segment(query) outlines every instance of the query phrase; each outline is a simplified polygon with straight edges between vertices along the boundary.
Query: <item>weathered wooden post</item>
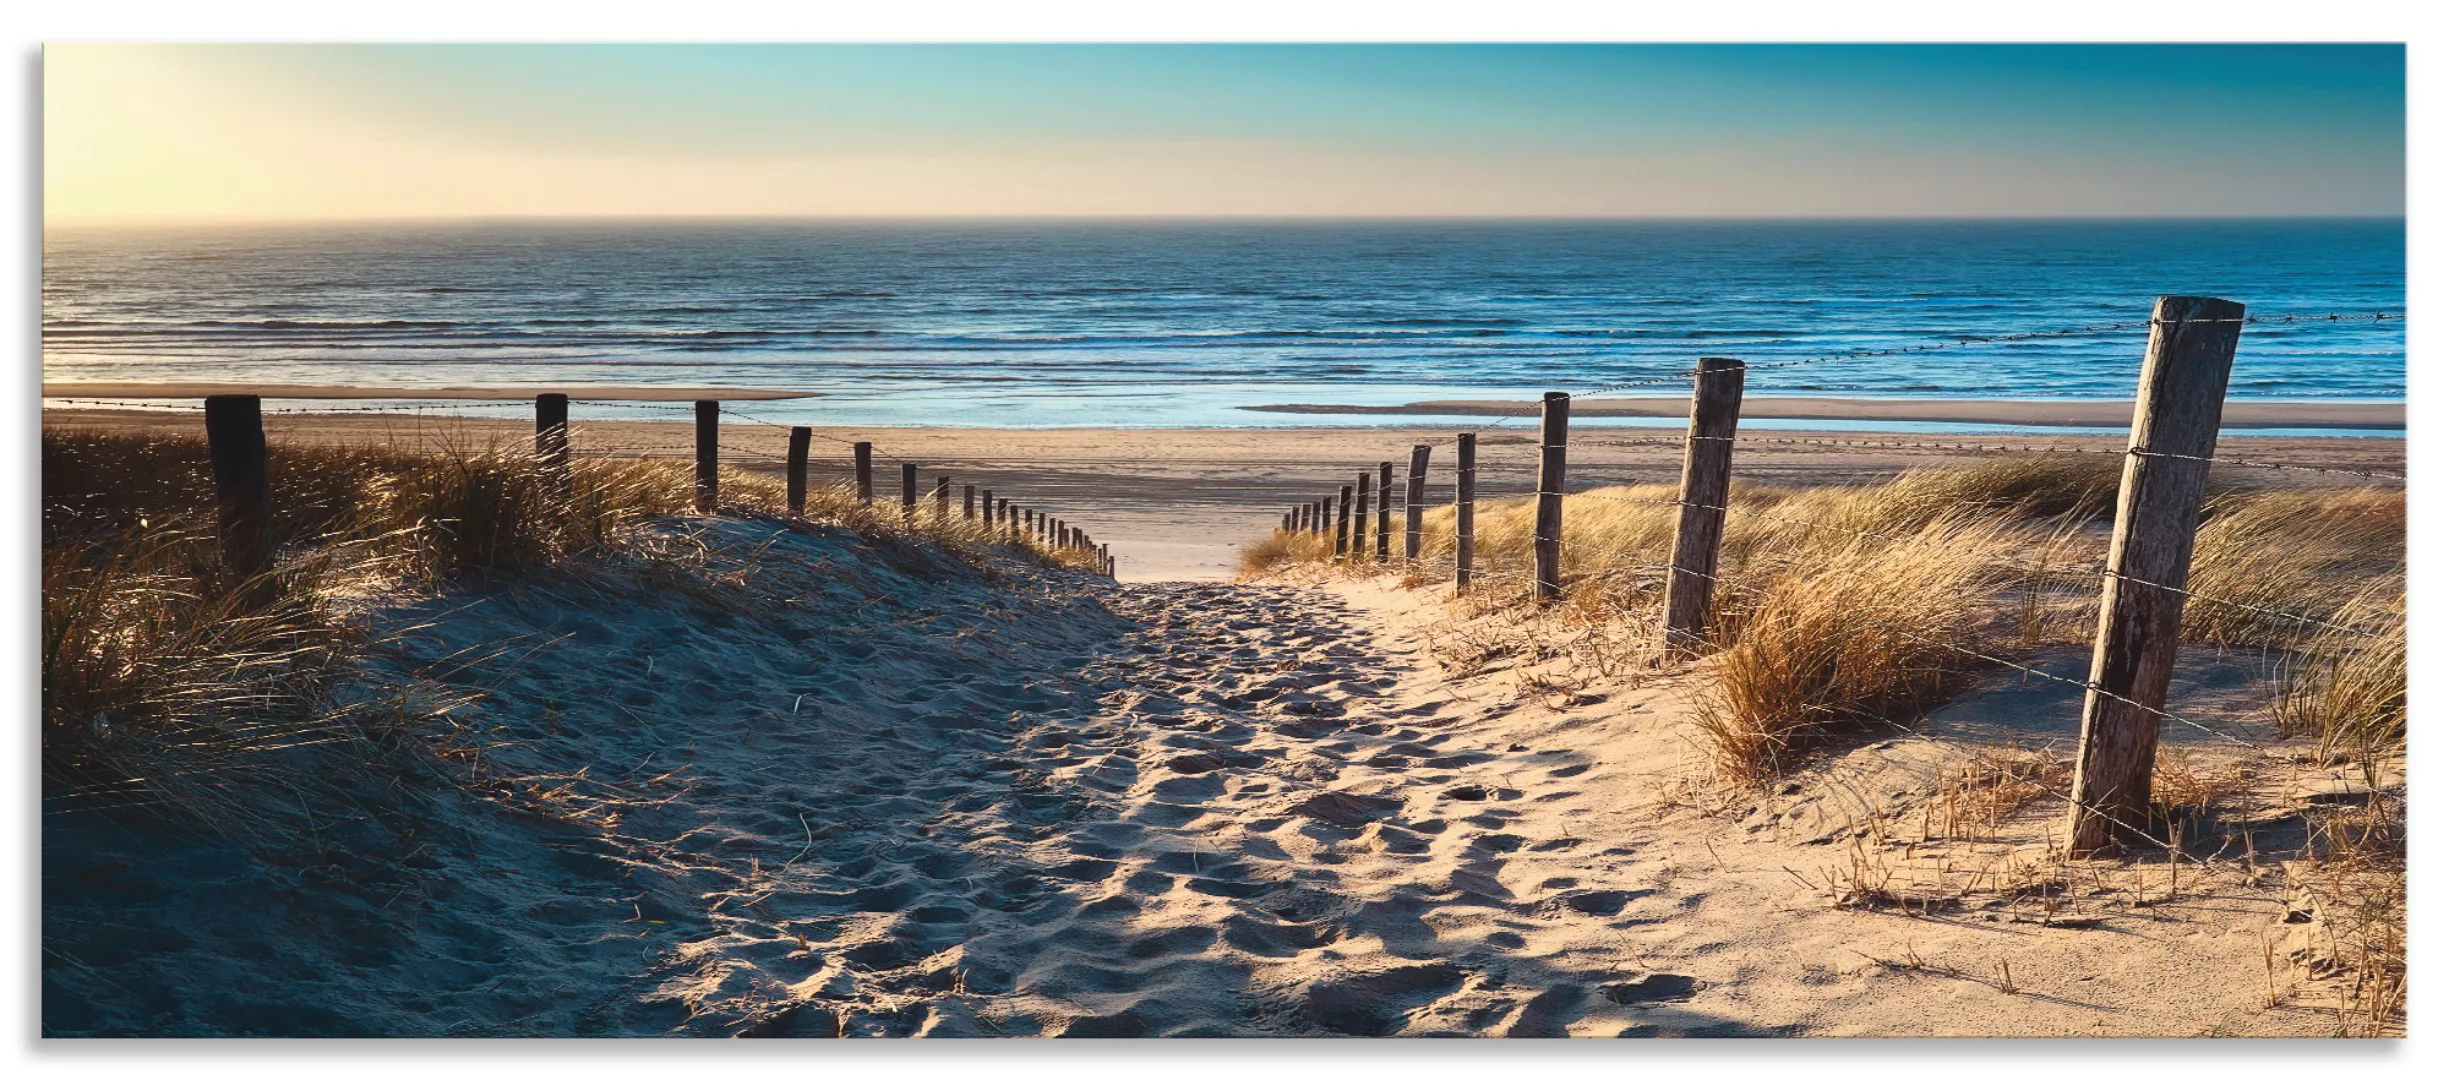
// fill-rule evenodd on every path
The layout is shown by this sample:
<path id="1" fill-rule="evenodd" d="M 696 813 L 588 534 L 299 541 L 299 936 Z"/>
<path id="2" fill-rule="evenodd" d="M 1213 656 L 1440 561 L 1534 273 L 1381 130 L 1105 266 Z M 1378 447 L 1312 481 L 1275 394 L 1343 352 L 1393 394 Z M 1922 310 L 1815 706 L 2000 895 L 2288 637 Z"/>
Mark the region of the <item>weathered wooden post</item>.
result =
<path id="1" fill-rule="evenodd" d="M 1340 561 L 1350 550 L 1353 489 L 1349 484 L 1341 487 L 1337 504 L 1335 532 L 1335 558 Z"/>
<path id="2" fill-rule="evenodd" d="M 872 443 L 861 441 L 853 444 L 855 486 L 858 499 L 863 506 L 873 503 L 872 463 Z"/>
<path id="3" fill-rule="evenodd" d="M 789 438 L 786 459 L 786 500 L 789 515 L 795 518 L 805 516 L 811 429 L 805 426 L 794 426 L 789 429 Z"/>
<path id="4" fill-rule="evenodd" d="M 1696 364 L 1679 502 L 1678 528 L 1671 546 L 1663 616 L 1664 643 L 1670 655 L 1691 656 L 1704 647 L 1725 512 L 1731 492 L 1731 459 L 1747 368 L 1739 359 L 1703 357 Z"/>
<path id="5" fill-rule="evenodd" d="M 1405 491 L 1405 529 L 1404 558 L 1407 564 L 1417 560 L 1420 553 L 1427 471 L 1431 448 L 1423 443 L 1412 448 Z"/>
<path id="6" fill-rule="evenodd" d="M 1562 598 L 1560 571 L 1563 518 L 1563 493 L 1570 394 L 1550 391 L 1543 397 L 1534 545 L 1535 571 L 1538 601 L 1544 603 Z"/>
<path id="7" fill-rule="evenodd" d="M 564 393 L 539 393 L 535 399 L 535 453 L 540 471 L 548 478 L 565 485 L 570 476 L 569 453 L 568 396 Z"/>
<path id="8" fill-rule="evenodd" d="M 1474 516 L 1475 507 L 1476 433 L 1461 433 L 1457 435 L 1455 487 L 1456 591 L 1458 595 L 1467 591 L 1472 580 L 1475 548 Z"/>
<path id="9" fill-rule="evenodd" d="M 939 526 L 946 524 L 949 519 L 949 498 L 951 481 L 948 476 L 938 476 L 933 489 L 933 503 L 934 519 Z"/>
<path id="10" fill-rule="evenodd" d="M 991 533 L 1000 520 L 996 515 L 996 498 L 991 489 L 980 489 L 982 521 L 983 526 Z"/>
<path id="11" fill-rule="evenodd" d="M 904 462 L 901 471 L 901 509 L 905 523 L 915 523 L 918 492 L 918 468 L 916 464 Z"/>
<path id="12" fill-rule="evenodd" d="M 1379 497 L 1375 537 L 1375 557 L 1378 562 L 1386 562 L 1390 556 L 1391 507 L 1394 493 L 1392 462 L 1381 462 L 1378 475 Z"/>
<path id="13" fill-rule="evenodd" d="M 2110 545 L 2091 672 L 2082 717 L 2069 822 L 2069 851 L 2086 854 L 2120 843 L 2119 833 L 2148 836 L 2147 813 L 2162 716 L 2179 641 L 2179 628 L 2195 533 L 2217 437 L 2225 392 L 2245 312 L 2243 305 L 2214 298 L 2163 296 L 2155 304 Z"/>
<path id="14" fill-rule="evenodd" d="M 717 502 L 720 402 L 712 400 L 697 400 L 695 404 L 695 454 L 696 458 L 695 481 L 695 508 L 698 513 L 709 514 L 714 512 Z"/>
<path id="15" fill-rule="evenodd" d="M 205 422 L 212 473 L 217 497 L 220 554 L 233 586 L 245 588 L 244 601 L 257 607 L 272 600 L 271 582 L 266 575 L 272 565 L 268 447 L 262 424 L 260 397 L 256 395 L 216 395 L 205 398 Z"/>
<path id="16" fill-rule="evenodd" d="M 1371 497 L 1371 474 L 1363 469 L 1358 475 L 1351 549 L 1352 562 L 1360 562 L 1366 559 Z"/>
<path id="17" fill-rule="evenodd" d="M 964 520 L 974 522 L 977 518 L 977 501 L 979 490 L 975 484 L 964 484 L 963 489 L 963 506 Z"/>

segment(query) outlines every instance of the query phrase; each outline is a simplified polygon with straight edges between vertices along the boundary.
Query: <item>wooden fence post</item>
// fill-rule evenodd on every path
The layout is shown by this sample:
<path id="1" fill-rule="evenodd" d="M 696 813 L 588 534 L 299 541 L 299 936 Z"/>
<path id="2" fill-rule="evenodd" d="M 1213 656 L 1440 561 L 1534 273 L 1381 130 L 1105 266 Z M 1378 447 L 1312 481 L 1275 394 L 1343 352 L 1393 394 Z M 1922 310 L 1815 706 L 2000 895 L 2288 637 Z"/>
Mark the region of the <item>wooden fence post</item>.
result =
<path id="1" fill-rule="evenodd" d="M 990 533 L 999 522 L 996 514 L 996 498 L 991 489 L 980 489 L 980 503 L 982 519 L 982 524 Z"/>
<path id="2" fill-rule="evenodd" d="M 2162 716 L 2176 654 L 2194 537 L 2217 438 L 2223 400 L 2246 308 L 2229 300 L 2165 295 L 2155 303 L 2110 545 L 2091 672 L 2082 716 L 2069 821 L 2069 850 L 2080 855 L 2118 844 L 2117 832 L 2148 831 L 2147 813 Z"/>
<path id="3" fill-rule="evenodd" d="M 975 521 L 977 517 L 977 498 L 980 490 L 973 484 L 964 484 L 963 489 L 963 512 L 965 521 Z"/>
<path id="4" fill-rule="evenodd" d="M 794 426 L 790 428 L 786 460 L 786 499 L 789 515 L 796 518 L 805 516 L 809 455 L 812 432 L 807 426 Z"/>
<path id="5" fill-rule="evenodd" d="M 1476 433 L 1459 433 L 1457 437 L 1454 505 L 1456 556 L 1455 571 L 1456 591 L 1458 595 L 1467 592 L 1472 580 L 1475 549 L 1475 503 Z"/>
<path id="6" fill-rule="evenodd" d="M 1431 449 L 1428 445 L 1423 444 L 1412 447 L 1405 491 L 1405 527 L 1404 558 L 1407 564 L 1417 561 L 1420 552 L 1427 470 Z"/>
<path id="7" fill-rule="evenodd" d="M 1340 490 L 1337 506 L 1335 532 L 1335 556 L 1338 561 L 1344 558 L 1350 548 L 1353 489 L 1350 485 L 1343 485 Z"/>
<path id="8" fill-rule="evenodd" d="M 914 523 L 916 519 L 916 510 L 918 486 L 918 469 L 916 464 L 906 462 L 902 464 L 901 477 L 901 509 L 905 523 Z"/>
<path id="9" fill-rule="evenodd" d="M 934 517 L 939 526 L 949 522 L 949 498 L 951 482 L 949 476 L 938 476 L 933 489 Z"/>
<path id="10" fill-rule="evenodd" d="M 1545 603 L 1562 597 L 1560 573 L 1563 518 L 1562 505 L 1570 395 L 1563 392 L 1549 392 L 1543 397 L 1534 543 L 1535 569 L 1538 601 Z"/>
<path id="11" fill-rule="evenodd" d="M 872 460 L 872 444 L 868 442 L 855 442 L 853 446 L 855 487 L 858 499 L 862 505 L 873 504 Z"/>
<path id="12" fill-rule="evenodd" d="M 535 453 L 540 470 L 549 478 L 566 485 L 570 473 L 569 456 L 568 395 L 557 393 L 541 393 L 535 397 Z"/>
<path id="13" fill-rule="evenodd" d="M 1369 519 L 1371 500 L 1371 474 L 1363 469 L 1358 475 L 1351 549 L 1352 562 L 1360 562 L 1366 560 L 1369 526 Z"/>
<path id="14" fill-rule="evenodd" d="M 1747 370 L 1741 360 L 1704 356 L 1696 364 L 1680 495 L 1678 527 L 1671 548 L 1663 618 L 1665 644 L 1670 656 L 1692 656 L 1704 647 L 1725 512 L 1731 489 L 1731 457 Z"/>
<path id="15" fill-rule="evenodd" d="M 234 585 L 248 589 L 244 599 L 251 606 L 261 606 L 273 597 L 265 573 L 272 567 L 268 449 L 262 423 L 259 395 L 216 395 L 205 398 L 205 420 L 212 474 L 217 495 L 220 555 Z"/>
<path id="16" fill-rule="evenodd" d="M 711 400 L 699 400 L 695 403 L 695 423 L 696 431 L 695 508 L 698 513 L 709 514 L 714 512 L 717 502 L 720 402 Z"/>
<path id="17" fill-rule="evenodd" d="M 1378 479 L 1379 495 L 1375 539 L 1375 557 L 1378 562 L 1387 562 L 1390 556 L 1390 534 L 1393 491 L 1393 462 L 1380 462 Z"/>

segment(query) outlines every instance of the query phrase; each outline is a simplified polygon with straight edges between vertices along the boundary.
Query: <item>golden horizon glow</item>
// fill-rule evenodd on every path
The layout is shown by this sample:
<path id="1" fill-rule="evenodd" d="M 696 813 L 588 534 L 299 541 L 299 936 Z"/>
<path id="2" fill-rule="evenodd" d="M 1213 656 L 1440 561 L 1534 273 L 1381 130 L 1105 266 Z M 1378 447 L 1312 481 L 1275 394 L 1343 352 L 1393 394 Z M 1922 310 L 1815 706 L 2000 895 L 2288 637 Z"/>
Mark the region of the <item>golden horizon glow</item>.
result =
<path id="1" fill-rule="evenodd" d="M 2391 158 L 2389 115 L 2360 118 L 2354 155 L 2267 147 L 2247 166 L 2210 167 L 2186 146 L 2085 146 L 2079 123 L 2059 123 L 2049 138 L 1981 138 L 1976 115 L 1905 133 L 1855 115 L 1803 124 L 1750 121 L 1737 109 L 1698 123 L 1690 106 L 1649 89 L 1586 117 L 1560 110 L 1570 95 L 1500 100 L 1546 75 L 1539 65 L 1505 68 L 1482 90 L 1443 98 L 1413 70 L 1366 83 L 1346 70 L 1429 57 L 1466 67 L 1488 54 L 1364 52 L 1321 66 L 1299 52 L 1263 71 L 1228 50 L 1200 50 L 1181 79 L 1135 67 L 1097 85 L 1012 86 L 1026 55 L 996 54 L 1006 73 L 988 78 L 928 50 L 759 52 L 773 87 L 724 85 L 734 55 L 699 47 L 641 47 L 615 53 L 518 47 L 56 45 L 44 51 L 44 220 L 61 224 L 154 220 L 300 220 L 502 217 L 825 216 L 1896 216 L 2402 214 L 2403 131 Z M 1585 79 L 1695 79 L 1671 50 L 1593 68 Z M 1158 109 L 1122 92 L 1145 84 L 1176 94 Z M 1925 113 L 1884 102 L 1878 106 L 1924 125 Z M 1091 57 L 1140 64 L 1128 47 Z M 1752 87 L 1760 79 L 1711 74 L 1729 87 Z M 1278 85 L 1284 100 L 1250 103 Z"/>

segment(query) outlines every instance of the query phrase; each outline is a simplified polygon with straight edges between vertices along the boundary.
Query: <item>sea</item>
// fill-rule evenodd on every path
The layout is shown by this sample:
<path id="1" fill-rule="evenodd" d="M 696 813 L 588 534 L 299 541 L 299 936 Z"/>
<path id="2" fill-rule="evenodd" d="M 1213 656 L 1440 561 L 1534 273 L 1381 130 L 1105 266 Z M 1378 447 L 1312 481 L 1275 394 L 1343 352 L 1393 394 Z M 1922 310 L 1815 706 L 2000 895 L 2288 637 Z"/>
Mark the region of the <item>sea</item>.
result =
<path id="1" fill-rule="evenodd" d="M 1257 412 L 1267 405 L 1386 405 L 1457 399 L 1531 400 L 1548 390 L 1663 396 L 1700 355 L 1751 361 L 1747 394 L 1919 398 L 2101 399 L 2132 396 L 2154 296 L 2187 293 L 2239 300 L 2254 317 L 2303 316 L 2245 326 L 2231 382 L 2234 400 L 2402 402 L 2406 390 L 2404 220 L 2394 218 L 2298 220 L 1392 221 L 1107 220 L 896 220 L 506 221 L 255 226 L 50 226 L 43 248 L 43 364 L 45 381 L 237 381 L 378 386 L 726 386 L 815 394 L 737 406 L 773 423 L 1025 427 L 1186 427 L 1441 423 L 1441 417 Z M 1882 423 L 1883 430 L 1989 430 L 1998 426 Z M 638 413 L 581 403 L 576 415 Z"/>

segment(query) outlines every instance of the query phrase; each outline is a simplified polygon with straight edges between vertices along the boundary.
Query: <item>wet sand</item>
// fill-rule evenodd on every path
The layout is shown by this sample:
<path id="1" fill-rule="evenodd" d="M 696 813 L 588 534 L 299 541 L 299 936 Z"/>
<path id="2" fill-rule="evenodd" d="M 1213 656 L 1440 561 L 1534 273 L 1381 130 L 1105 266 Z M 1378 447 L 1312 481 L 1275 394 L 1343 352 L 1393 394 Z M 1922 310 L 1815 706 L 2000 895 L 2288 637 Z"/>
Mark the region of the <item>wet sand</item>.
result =
<path id="1" fill-rule="evenodd" d="M 1239 547 L 1271 530 L 1286 507 L 1327 495 L 1383 462 L 1405 463 L 1414 443 L 1433 446 L 1428 498 L 1451 500 L 1454 427 L 1262 429 L 1008 429 L 828 427 L 816 428 L 811 477 L 818 483 L 849 481 L 852 441 L 874 442 L 879 495 L 892 497 L 903 458 L 920 464 L 923 487 L 941 475 L 1063 517 L 1113 546 L 1124 582 L 1229 579 Z M 1739 441 L 1735 466 L 1741 479 L 1780 483 L 1858 483 L 1881 479 L 1907 468 L 1967 463 L 1998 454 L 1994 447 L 2122 452 L 2123 435 L 1978 436 L 1778 431 Z M 267 432 L 274 441 L 518 442 L 531 437 L 529 420 L 436 419 L 382 414 L 268 416 Z M 1680 432 L 1670 429 L 1587 428 L 1573 434 L 1569 480 L 1574 487 L 1671 480 L 1680 472 Z M 2229 439 L 2221 453 L 2252 459 L 2351 469 L 2402 471 L 2406 449 L 2403 438 L 2271 438 Z M 573 452 L 585 457 L 684 457 L 694 452 L 690 425 L 663 421 L 582 421 L 573 430 Z M 1536 432 L 1520 420 L 1479 431 L 1479 493 L 1483 499 L 1529 494 L 1535 483 Z M 54 409 L 44 411 L 45 425 L 201 433 L 200 416 L 184 412 Z M 771 425 L 733 424 L 723 427 L 723 460 L 735 466 L 780 475 L 787 435 Z M 2357 479 L 2321 474 L 2237 469 L 2236 477 L 2258 483 L 2340 485 Z"/>

